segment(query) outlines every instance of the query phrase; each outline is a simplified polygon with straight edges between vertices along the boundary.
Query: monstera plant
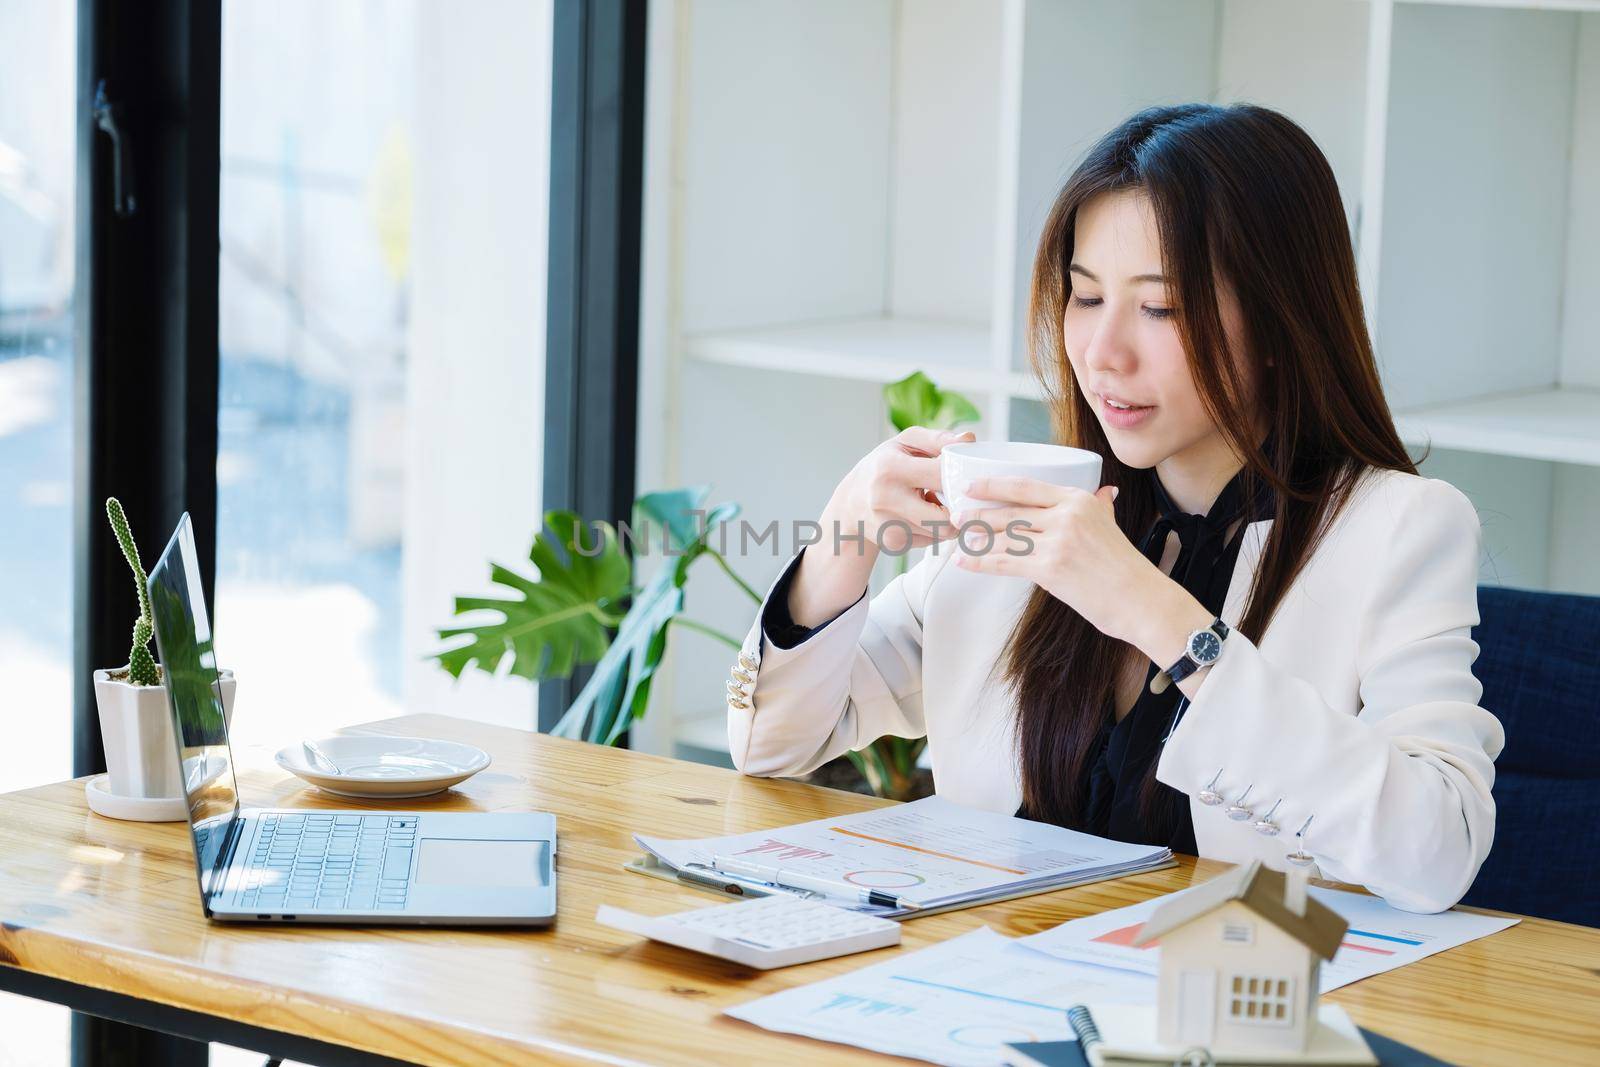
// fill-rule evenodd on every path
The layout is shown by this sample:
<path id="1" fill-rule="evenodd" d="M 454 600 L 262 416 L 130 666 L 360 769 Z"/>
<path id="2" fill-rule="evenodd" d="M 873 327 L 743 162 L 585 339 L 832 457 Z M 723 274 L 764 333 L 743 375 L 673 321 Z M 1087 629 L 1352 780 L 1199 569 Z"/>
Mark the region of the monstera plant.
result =
<path id="1" fill-rule="evenodd" d="M 689 569 L 704 556 L 714 558 L 728 576 L 759 602 L 759 595 L 737 576 L 707 540 L 717 528 L 738 514 L 739 505 L 728 502 L 704 509 L 709 487 L 701 486 L 647 494 L 635 501 L 635 525 L 649 536 L 666 538 L 667 560 L 643 587 L 633 584 L 634 566 L 619 544 L 616 529 L 607 522 L 587 523 L 573 511 L 548 511 L 528 556 L 539 576 L 531 579 L 498 564 L 491 564 L 491 580 L 510 591 L 511 597 L 457 597 L 455 614 L 496 611 L 501 619 L 438 630 L 441 639 L 470 639 L 435 655 L 446 671 L 457 677 L 471 665 L 493 675 L 509 655 L 509 672 L 533 681 L 569 677 L 578 665 L 596 664 L 595 671 L 552 732 L 597 743 L 616 744 L 632 722 L 647 711 L 653 678 L 664 654 L 669 627 L 676 623 L 707 633 L 738 649 L 736 639 L 682 617 Z"/>
<path id="2" fill-rule="evenodd" d="M 534 579 L 492 562 L 490 580 L 508 592 L 505 596 L 462 596 L 454 601 L 457 616 L 493 612 L 500 618 L 437 630 L 441 640 L 460 642 L 434 656 L 455 678 L 471 667 L 496 675 L 509 656 L 509 672 L 534 682 L 569 677 L 578 666 L 595 664 L 594 672 L 552 732 L 604 744 L 617 744 L 632 722 L 647 713 L 653 678 L 663 657 L 670 628 L 680 625 L 738 650 L 738 638 L 684 616 L 685 587 L 691 567 L 707 557 L 758 606 L 762 596 L 734 572 L 723 555 L 710 545 L 717 528 L 737 517 L 740 506 L 728 501 L 706 509 L 709 486 L 698 486 L 641 495 L 635 502 L 634 530 L 667 541 L 666 561 L 642 586 L 635 583 L 634 563 L 621 547 L 616 528 L 605 522 L 588 523 L 571 510 L 549 510 L 528 555 L 538 574 Z M 938 389 L 926 375 L 917 372 L 884 388 L 889 420 L 898 431 L 916 424 L 945 430 L 978 419 L 977 409 L 962 396 Z M 904 800 L 916 790 L 916 762 L 926 742 L 888 737 L 849 757 L 876 794 Z M 901 555 L 896 563 L 903 574 L 909 558 Z"/>

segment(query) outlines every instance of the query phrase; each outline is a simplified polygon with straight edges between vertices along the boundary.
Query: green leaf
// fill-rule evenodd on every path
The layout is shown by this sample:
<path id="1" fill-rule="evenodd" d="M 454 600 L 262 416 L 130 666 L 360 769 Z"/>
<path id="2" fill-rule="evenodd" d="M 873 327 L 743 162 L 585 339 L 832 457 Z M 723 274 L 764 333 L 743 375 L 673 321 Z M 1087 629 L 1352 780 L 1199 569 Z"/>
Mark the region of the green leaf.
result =
<path id="1" fill-rule="evenodd" d="M 536 537 L 528 556 L 538 571 L 538 580 L 529 579 L 496 563 L 491 565 L 491 580 L 515 594 L 512 598 L 457 597 L 455 614 L 492 610 L 502 616 L 498 621 L 438 630 L 441 640 L 469 636 L 469 641 L 434 655 L 445 669 L 457 678 L 469 665 L 494 675 L 505 656 L 512 656 L 511 673 L 532 680 L 568 677 L 577 665 L 597 662 L 606 652 L 610 631 L 618 625 L 621 602 L 628 592 L 632 566 L 619 547 L 613 527 L 599 522 L 586 529 L 582 519 L 571 511 L 552 511 L 545 514 L 545 527 Z"/>
<path id="2" fill-rule="evenodd" d="M 892 735 L 886 735 L 877 739 L 864 749 L 847 754 L 875 794 L 881 797 L 899 800 L 911 799 L 916 785 L 917 760 L 926 746 L 926 738 L 904 738 Z"/>
<path id="3" fill-rule="evenodd" d="M 887 744 L 888 755 L 898 774 L 905 779 L 912 779 L 917 771 L 916 762 L 926 745 L 926 738 L 916 738 L 910 739 L 892 736 L 883 739 Z"/>
<path id="4" fill-rule="evenodd" d="M 874 772 L 870 763 L 863 751 L 850 751 L 845 754 L 863 779 L 873 791 L 875 795 L 882 795 L 874 778 Z"/>
<path id="5" fill-rule="evenodd" d="M 701 485 L 644 494 L 637 498 L 634 506 L 636 519 L 651 538 L 650 551 L 659 549 L 661 531 L 665 531 L 674 550 L 681 551 L 688 550 L 698 541 L 702 541 L 710 516 L 704 512 L 704 502 L 710 491 L 710 486 Z M 725 518 L 733 518 L 739 511 L 738 504 L 727 503 L 718 507 L 729 510 Z"/>
<path id="6" fill-rule="evenodd" d="M 698 516 L 710 487 L 701 486 L 641 496 L 635 509 L 653 522 L 646 527 L 652 546 L 659 545 L 660 531 L 665 530 L 674 550 L 635 596 L 625 619 L 584 687 L 552 732 L 559 736 L 582 738 L 598 743 L 615 744 L 633 721 L 646 714 L 653 677 L 665 652 L 669 626 L 685 607 L 684 587 L 692 562 L 711 551 L 706 542 L 715 530 L 738 514 L 738 505 L 727 501 Z"/>
<path id="7" fill-rule="evenodd" d="M 559 736 L 584 737 L 592 742 L 614 745 L 628 726 L 646 710 L 653 678 L 665 651 L 667 627 L 684 606 L 683 587 L 672 583 L 674 568 L 663 567 L 635 601 L 612 643 L 588 681 L 553 732 Z"/>
<path id="8" fill-rule="evenodd" d="M 974 404 L 959 393 L 942 390 L 922 371 L 917 371 L 907 377 L 883 387 L 890 422 L 898 432 L 913 426 L 922 426 L 946 431 L 962 424 L 979 422 L 980 414 Z"/>

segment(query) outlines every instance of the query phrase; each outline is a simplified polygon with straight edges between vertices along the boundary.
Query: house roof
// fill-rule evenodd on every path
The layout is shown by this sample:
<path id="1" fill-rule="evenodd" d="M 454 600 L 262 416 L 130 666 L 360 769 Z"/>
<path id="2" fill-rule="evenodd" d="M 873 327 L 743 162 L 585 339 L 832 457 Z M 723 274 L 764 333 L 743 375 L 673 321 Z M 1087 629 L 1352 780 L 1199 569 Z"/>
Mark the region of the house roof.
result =
<path id="1" fill-rule="evenodd" d="M 1143 945 L 1231 901 L 1238 901 L 1304 944 L 1324 959 L 1331 959 L 1339 946 L 1348 925 L 1336 912 L 1308 896 L 1304 916 L 1296 915 L 1284 905 L 1285 874 L 1261 866 L 1260 860 L 1254 860 L 1166 902 L 1144 924 L 1132 944 Z"/>

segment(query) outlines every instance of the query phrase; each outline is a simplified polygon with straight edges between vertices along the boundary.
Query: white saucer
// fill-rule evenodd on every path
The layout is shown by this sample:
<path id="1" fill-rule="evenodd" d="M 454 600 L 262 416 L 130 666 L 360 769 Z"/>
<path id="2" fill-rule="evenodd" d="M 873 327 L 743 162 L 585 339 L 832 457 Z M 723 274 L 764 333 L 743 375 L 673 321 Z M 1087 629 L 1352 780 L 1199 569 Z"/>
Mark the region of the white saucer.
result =
<path id="1" fill-rule="evenodd" d="M 348 735 L 315 739 L 316 746 L 341 769 L 336 775 L 306 752 L 301 744 L 288 745 L 276 753 L 276 762 L 294 775 L 329 792 L 350 797 L 399 799 L 426 796 L 446 789 L 490 766 L 491 758 L 486 752 L 472 745 L 440 739 Z"/>
<path id="2" fill-rule="evenodd" d="M 147 798 L 123 796 L 109 792 L 109 775 L 101 774 L 85 782 L 85 798 L 90 809 L 100 815 L 120 820 L 150 822 L 185 821 L 189 818 L 186 797 L 169 797 Z"/>

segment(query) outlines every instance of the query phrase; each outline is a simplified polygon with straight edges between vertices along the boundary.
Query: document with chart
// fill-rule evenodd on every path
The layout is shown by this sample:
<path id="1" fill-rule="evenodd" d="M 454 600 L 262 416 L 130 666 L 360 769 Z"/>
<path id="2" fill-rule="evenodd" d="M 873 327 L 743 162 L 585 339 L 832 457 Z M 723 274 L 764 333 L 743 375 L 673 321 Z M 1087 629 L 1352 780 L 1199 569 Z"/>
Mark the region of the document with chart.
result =
<path id="1" fill-rule="evenodd" d="M 844 974 L 786 990 L 724 1010 L 725 1014 L 767 1029 L 960 1067 L 1001 1067 L 1010 1061 L 1008 1043 L 1073 1039 L 1066 1013 L 1070 1006 L 1087 1001 L 1102 1004 L 1145 1004 L 1154 1002 L 1156 984 L 1152 978 L 1084 964 L 1065 963 L 1027 950 L 984 926 L 965 935 Z"/>
<path id="2" fill-rule="evenodd" d="M 919 905 L 923 912 L 966 906 L 1170 866 L 1172 853 L 1164 847 L 1116 842 L 1042 823 L 968 808 L 934 797 L 910 803 L 769 830 L 698 840 L 668 840 L 635 834 L 635 840 L 663 866 L 680 871 L 717 871 L 714 861 L 756 864 L 850 887 L 883 891 Z M 829 902 L 891 917 L 912 913 L 841 898 Z"/>
<path id="3" fill-rule="evenodd" d="M 1382 973 L 1513 926 L 1519 919 L 1452 910 L 1434 914 L 1405 913 L 1386 904 L 1380 897 L 1313 886 L 1308 893 L 1344 918 L 1349 926 L 1333 959 L 1320 968 L 1320 991 L 1325 993 L 1364 978 Z M 1065 960 L 1099 965 L 1154 976 L 1159 972 L 1159 941 L 1137 946 L 1133 943 L 1142 925 L 1157 908 L 1178 893 L 1074 920 L 1018 940 L 1018 945 Z"/>

